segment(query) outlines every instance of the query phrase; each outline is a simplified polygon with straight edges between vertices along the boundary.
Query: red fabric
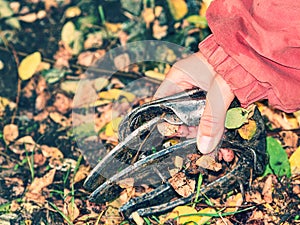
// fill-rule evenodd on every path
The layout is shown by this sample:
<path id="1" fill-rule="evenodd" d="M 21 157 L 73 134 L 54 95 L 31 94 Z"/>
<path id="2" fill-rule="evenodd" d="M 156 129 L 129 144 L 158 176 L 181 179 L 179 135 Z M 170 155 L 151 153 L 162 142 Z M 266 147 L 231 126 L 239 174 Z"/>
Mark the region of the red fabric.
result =
<path id="1" fill-rule="evenodd" d="M 289 112 L 295 111 L 300 109 L 300 1 L 296 0 L 216 0 L 212 2 L 207 11 L 207 18 L 209 26 L 213 34 L 206 39 L 199 45 L 199 49 L 208 60 L 214 67 L 217 72 L 227 81 L 244 107 L 257 100 L 267 98 L 270 104 L 279 109 Z"/>

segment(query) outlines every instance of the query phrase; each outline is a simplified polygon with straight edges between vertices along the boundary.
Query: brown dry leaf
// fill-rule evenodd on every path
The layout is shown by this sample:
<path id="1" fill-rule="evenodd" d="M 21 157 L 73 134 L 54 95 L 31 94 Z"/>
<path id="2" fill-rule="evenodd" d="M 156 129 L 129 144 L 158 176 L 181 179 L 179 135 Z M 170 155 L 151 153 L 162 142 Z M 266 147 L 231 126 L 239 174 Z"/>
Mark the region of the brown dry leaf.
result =
<path id="1" fill-rule="evenodd" d="M 223 219 L 219 218 L 216 222 L 215 225 L 233 225 L 233 223 L 231 223 L 229 219 L 225 218 L 221 218 Z"/>
<path id="2" fill-rule="evenodd" d="M 23 194 L 25 189 L 23 180 L 19 178 L 15 177 L 5 177 L 5 183 L 8 189 L 12 191 L 12 195 L 13 197 L 17 197 Z"/>
<path id="3" fill-rule="evenodd" d="M 167 34 L 168 26 L 166 25 L 161 26 L 159 20 L 155 20 L 153 24 L 152 31 L 153 29 L 153 37 L 159 40 L 166 36 Z"/>
<path id="4" fill-rule="evenodd" d="M 179 126 L 178 125 L 174 125 L 166 122 L 162 122 L 157 124 L 157 128 L 160 134 L 169 137 L 167 136 L 171 136 L 177 134 L 177 132 L 179 128 Z"/>
<path id="5" fill-rule="evenodd" d="M 56 0 L 45 0 L 44 2 L 46 11 L 49 11 L 52 7 L 57 8 L 58 6 L 58 4 Z"/>
<path id="6" fill-rule="evenodd" d="M 153 22 L 155 18 L 154 12 L 153 8 L 144 8 L 144 10 L 142 12 L 142 16 L 146 24 L 146 27 L 149 28 L 151 22 Z"/>
<path id="7" fill-rule="evenodd" d="M 38 178 L 34 178 L 33 182 L 29 185 L 28 190 L 28 192 L 32 193 L 39 194 L 41 193 L 42 189 L 53 183 L 53 181 L 56 171 L 56 169 L 52 169 L 42 177 Z"/>
<path id="8" fill-rule="evenodd" d="M 35 108 L 37 111 L 41 111 L 46 108 L 47 103 L 50 98 L 50 94 L 47 92 L 42 92 L 42 93 L 38 95 L 35 101 Z"/>
<path id="9" fill-rule="evenodd" d="M 283 131 L 279 133 L 280 135 L 283 139 L 282 147 L 289 147 L 296 148 L 298 144 L 298 135 L 295 133 L 291 131 Z"/>
<path id="10" fill-rule="evenodd" d="M 13 152 L 17 154 L 21 154 L 25 152 L 25 151 L 32 152 L 38 148 L 39 147 L 35 142 L 31 136 L 25 136 L 16 140 L 14 144 L 8 147 L 13 151 Z"/>
<path id="11" fill-rule="evenodd" d="M 75 183 L 79 182 L 86 178 L 90 171 L 90 166 L 88 166 L 80 165 L 80 166 L 76 174 L 75 173 L 74 182 Z"/>
<path id="12" fill-rule="evenodd" d="M 145 222 L 142 217 L 137 213 L 139 212 L 134 212 L 131 214 L 132 218 L 137 225 L 141 225 L 145 224 Z"/>
<path id="13" fill-rule="evenodd" d="M 65 205 L 68 205 L 66 206 L 67 208 L 67 214 L 72 222 L 80 215 L 80 212 L 76 204 L 72 204 L 71 202 Z"/>
<path id="14" fill-rule="evenodd" d="M 35 87 L 36 94 L 38 95 L 44 92 L 48 89 L 48 86 L 46 81 L 45 78 L 44 79 L 41 75 L 40 77 L 39 75 L 37 83 Z"/>
<path id="15" fill-rule="evenodd" d="M 63 127 L 67 127 L 71 126 L 71 120 L 61 114 L 57 112 L 53 112 L 49 113 L 49 118 L 53 120 L 55 123 L 59 124 Z"/>
<path id="16" fill-rule="evenodd" d="M 214 171 L 218 172 L 219 171 L 222 169 L 222 164 L 215 161 L 214 158 L 208 155 L 204 155 L 196 161 L 196 165 L 202 168 L 203 168 Z"/>
<path id="17" fill-rule="evenodd" d="M 37 152 L 36 151 L 33 157 L 34 157 L 34 164 L 35 168 L 36 166 L 40 166 L 44 165 L 46 161 L 46 157 L 41 153 Z"/>
<path id="18" fill-rule="evenodd" d="M 286 117 L 286 114 L 282 112 L 280 113 L 276 112 L 268 107 L 261 104 L 258 104 L 258 107 L 262 115 L 267 117 L 270 122 L 271 122 L 275 129 L 276 128 L 281 128 L 285 130 L 289 130 L 293 128 L 292 127 L 290 123 L 288 121 Z"/>
<path id="19" fill-rule="evenodd" d="M 264 201 L 262 199 L 261 193 L 257 191 L 255 192 L 247 192 L 245 195 L 245 200 L 248 202 L 253 202 L 257 204 L 262 204 Z"/>
<path id="20" fill-rule="evenodd" d="M 273 187 L 273 175 L 269 175 L 266 180 L 264 184 L 263 190 L 262 191 L 263 199 L 268 203 L 272 203 L 273 201 L 272 193 Z"/>
<path id="21" fill-rule="evenodd" d="M 129 55 L 126 53 L 124 53 L 119 55 L 114 58 L 114 64 L 117 70 L 128 72 L 128 67 L 131 63 Z"/>
<path id="22" fill-rule="evenodd" d="M 9 125 L 5 125 L 3 129 L 3 138 L 6 144 L 10 144 L 9 143 L 14 141 L 19 135 L 19 133 L 18 126 L 14 124 L 7 124 Z"/>
<path id="23" fill-rule="evenodd" d="M 18 200 L 12 200 L 10 207 L 10 211 L 13 212 L 15 212 L 19 210 L 20 208 L 20 204 L 16 201 Z"/>
<path id="24" fill-rule="evenodd" d="M 234 212 L 238 210 L 238 207 L 242 205 L 243 201 L 243 197 L 241 193 L 239 193 L 236 195 L 230 196 L 227 200 L 225 205 L 229 208 L 226 208 L 225 212 Z"/>
<path id="25" fill-rule="evenodd" d="M 176 192 L 180 195 L 184 197 L 187 197 L 194 193 L 195 189 L 195 184 L 196 184 L 195 180 L 189 179 L 187 178 L 183 172 L 179 172 L 169 179 L 169 182 Z"/>
<path id="26" fill-rule="evenodd" d="M 54 147 L 50 147 L 46 145 L 42 145 L 41 148 L 41 150 L 44 156 L 48 158 L 53 158 L 62 159 L 64 157 L 63 154 L 58 148 Z"/>
<path id="27" fill-rule="evenodd" d="M 242 127 L 238 129 L 238 132 L 243 139 L 247 140 L 251 140 L 253 136 L 254 136 L 256 132 L 257 126 L 255 121 L 250 119 L 249 121 L 248 119 L 248 123 L 244 124 Z"/>
<path id="28" fill-rule="evenodd" d="M 259 211 L 253 211 L 250 217 L 247 222 L 247 223 L 251 223 L 250 222 L 255 220 L 256 222 L 256 220 L 260 221 L 264 219 L 265 217 L 265 216 L 262 211 L 258 210 Z"/>
<path id="29" fill-rule="evenodd" d="M 43 205 L 45 203 L 46 199 L 47 198 L 40 193 L 38 193 L 26 192 L 24 199 L 25 201 L 30 202 L 34 202 L 34 203 Z"/>
<path id="30" fill-rule="evenodd" d="M 57 110 L 59 112 L 63 114 L 66 114 L 72 107 L 72 99 L 61 93 L 57 93 L 55 97 L 55 101 L 53 105 Z"/>
<path id="31" fill-rule="evenodd" d="M 54 68 L 62 69 L 63 68 L 69 68 L 69 61 L 72 57 L 72 49 L 65 43 L 61 41 L 60 43 L 59 41 L 59 49 L 55 54 L 53 57 L 56 61 L 55 60 Z"/>
<path id="32" fill-rule="evenodd" d="M 104 222 L 104 224 L 115 225 L 116 225 L 120 224 L 123 220 L 119 213 L 119 212 L 118 208 L 117 208 L 110 206 L 109 206 L 105 212 L 102 218 L 103 218 Z"/>

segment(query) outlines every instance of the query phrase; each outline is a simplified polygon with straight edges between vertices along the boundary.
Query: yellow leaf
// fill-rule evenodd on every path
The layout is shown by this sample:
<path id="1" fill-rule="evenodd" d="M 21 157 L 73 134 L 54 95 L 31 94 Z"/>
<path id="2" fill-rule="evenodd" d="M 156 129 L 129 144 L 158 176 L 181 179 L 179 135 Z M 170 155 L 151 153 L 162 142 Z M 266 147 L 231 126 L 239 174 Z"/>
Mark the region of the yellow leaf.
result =
<path id="1" fill-rule="evenodd" d="M 161 81 L 165 79 L 165 74 L 164 74 L 151 70 L 147 71 L 146 70 L 145 75 L 148 77 L 153 78 L 158 80 L 162 80 Z"/>
<path id="2" fill-rule="evenodd" d="M 225 212 L 233 212 L 237 211 L 238 207 L 243 203 L 243 197 L 241 193 L 236 194 L 238 195 L 231 196 L 227 199 L 226 204 L 226 206 L 231 206 L 227 208 L 226 208 Z M 235 206 L 237 207 L 234 207 Z"/>
<path id="3" fill-rule="evenodd" d="M 249 120 L 247 124 L 244 124 L 240 129 L 239 127 L 238 132 L 242 138 L 246 140 L 250 140 L 254 135 L 256 132 L 257 126 L 255 121 L 253 120 Z"/>
<path id="4" fill-rule="evenodd" d="M 186 2 L 183 0 L 168 0 L 168 4 L 172 15 L 175 20 L 179 20 L 183 18 L 187 13 L 188 12 L 188 8 Z"/>
<path id="5" fill-rule="evenodd" d="M 103 99 L 112 100 L 117 100 L 121 98 L 121 97 L 125 97 L 129 102 L 131 102 L 135 99 L 135 95 L 129 92 L 118 89 L 111 89 L 107 91 L 103 91 L 98 94 L 99 98 Z"/>
<path id="6" fill-rule="evenodd" d="M 33 53 L 24 58 L 21 62 L 18 69 L 19 77 L 23 80 L 27 80 L 31 78 L 34 74 L 36 71 L 38 67 L 41 62 L 41 54 L 38 52 L 34 52 L 36 53 Z"/>
<path id="7" fill-rule="evenodd" d="M 122 25 L 121 23 L 113 23 L 105 22 L 105 26 L 107 29 L 109 31 L 113 33 L 115 33 L 119 31 L 120 29 L 121 31 Z"/>
<path id="8" fill-rule="evenodd" d="M 181 224 L 193 225 L 195 221 L 195 223 L 200 225 L 205 223 L 212 217 L 210 216 L 193 215 L 189 215 L 187 214 L 207 213 L 212 214 L 217 212 L 215 210 L 211 208 L 207 208 L 203 209 L 198 212 L 193 208 L 189 206 L 179 206 L 174 209 L 173 210 L 166 218 L 161 221 L 163 223 L 168 220 L 171 219 L 179 218 L 178 222 Z"/>
<path id="9" fill-rule="evenodd" d="M 119 125 L 123 118 L 122 117 L 119 117 L 115 118 L 107 124 L 105 131 L 105 135 L 109 137 L 116 136 L 117 136 L 117 133 Z"/>
<path id="10" fill-rule="evenodd" d="M 77 6 L 71 6 L 73 7 L 69 7 L 65 12 L 65 16 L 68 18 L 72 18 L 80 15 L 81 13 L 81 11 L 79 7 Z"/>
<path id="11" fill-rule="evenodd" d="M 70 21 L 66 23 L 63 27 L 61 33 L 61 40 L 68 45 L 69 45 L 74 41 L 76 32 L 76 28 L 73 22 Z"/>
<path id="12" fill-rule="evenodd" d="M 300 173 L 300 163 L 299 165 L 300 159 L 300 147 L 298 147 L 296 151 L 291 155 L 289 159 L 292 175 L 299 175 Z"/>

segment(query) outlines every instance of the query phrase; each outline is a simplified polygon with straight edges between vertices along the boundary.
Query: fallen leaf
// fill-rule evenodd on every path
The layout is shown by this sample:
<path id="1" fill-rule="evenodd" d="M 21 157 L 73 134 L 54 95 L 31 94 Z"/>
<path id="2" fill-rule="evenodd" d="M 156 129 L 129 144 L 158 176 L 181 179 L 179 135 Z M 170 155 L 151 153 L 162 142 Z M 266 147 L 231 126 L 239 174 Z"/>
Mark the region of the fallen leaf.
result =
<path id="1" fill-rule="evenodd" d="M 70 119 L 69 119 L 61 114 L 57 112 L 53 112 L 49 113 L 49 118 L 55 122 L 55 123 L 59 124 L 63 127 L 67 127 L 71 126 L 71 122 Z"/>
<path id="2" fill-rule="evenodd" d="M 65 12 L 66 19 L 67 18 L 72 18 L 80 15 L 81 13 L 81 11 L 79 7 L 77 6 L 72 6 L 68 8 L 67 9 Z"/>
<path id="3" fill-rule="evenodd" d="M 237 108 L 232 108 L 227 111 L 226 116 L 225 123 L 225 127 L 229 129 L 235 129 L 240 127 L 244 124 L 247 123 L 249 118 L 248 117 L 249 113 L 246 109 L 239 107 L 235 107 Z"/>
<path id="4" fill-rule="evenodd" d="M 283 139 L 283 141 L 282 146 L 285 147 L 289 147 L 296 148 L 298 144 L 298 135 L 295 133 L 291 131 L 283 131 L 279 133 L 280 135 Z"/>
<path id="5" fill-rule="evenodd" d="M 111 137 L 113 136 L 118 137 L 118 129 L 119 125 L 123 118 L 124 117 L 118 117 L 116 118 L 115 118 L 109 122 L 106 126 L 105 133 L 106 136 Z"/>
<path id="6" fill-rule="evenodd" d="M 43 145 L 40 147 L 43 155 L 48 158 L 53 158 L 60 159 L 64 158 L 63 154 L 58 148 L 54 147 L 50 147 L 46 145 Z"/>
<path id="7" fill-rule="evenodd" d="M 71 221 L 74 221 L 80 214 L 80 212 L 76 204 L 68 203 L 67 205 L 67 209 L 68 215 Z"/>
<path id="8" fill-rule="evenodd" d="M 126 53 L 124 53 L 119 55 L 115 57 L 114 58 L 114 64 L 117 70 L 123 71 L 127 72 L 128 71 L 128 67 L 131 63 L 129 55 Z"/>
<path id="9" fill-rule="evenodd" d="M 131 214 L 132 218 L 137 225 L 143 225 L 144 224 L 144 220 L 143 219 L 138 213 L 139 212 L 134 212 Z"/>
<path id="10" fill-rule="evenodd" d="M 31 78 L 35 73 L 38 67 L 41 62 L 41 55 L 39 52 L 35 52 L 25 57 L 21 62 L 18 68 L 18 72 L 19 76 L 22 80 L 27 80 Z"/>
<path id="11" fill-rule="evenodd" d="M 167 215 L 167 217 L 162 220 L 161 221 L 162 224 L 166 222 L 167 220 L 171 219 L 175 219 L 177 220 L 179 224 L 194 225 L 195 223 L 198 224 L 204 224 L 208 221 L 209 221 L 211 217 L 210 216 L 192 215 L 189 214 L 193 214 L 201 213 L 206 214 L 214 214 L 217 212 L 212 208 L 207 208 L 203 209 L 198 212 L 193 207 L 187 206 L 179 206 L 172 210 L 172 212 Z"/>
<path id="12" fill-rule="evenodd" d="M 241 193 L 237 193 L 239 194 L 228 197 L 227 201 L 226 199 L 226 203 L 225 205 L 229 208 L 226 208 L 225 212 L 235 212 L 239 209 L 237 208 L 242 205 L 243 201 L 243 197 Z"/>
<path id="13" fill-rule="evenodd" d="M 38 194 L 41 193 L 42 189 L 53 183 L 53 181 L 56 171 L 56 169 L 52 169 L 42 177 L 38 178 L 37 177 L 35 178 L 34 179 L 30 185 L 29 184 L 28 190 L 30 193 L 34 193 Z"/>
<path id="14" fill-rule="evenodd" d="M 81 181 L 86 178 L 90 171 L 90 167 L 88 166 L 81 165 L 75 175 L 74 179 L 74 183 L 80 182 Z"/>
<path id="15" fill-rule="evenodd" d="M 161 81 L 165 79 L 165 74 L 160 73 L 153 70 L 149 70 L 145 72 L 145 75 L 148 77 L 153 78 L 158 80 L 162 80 Z"/>
<path id="16" fill-rule="evenodd" d="M 18 126 L 14 124 L 7 124 L 9 125 L 5 125 L 3 129 L 3 138 L 6 144 L 10 144 L 9 143 L 14 141 L 19 135 L 19 133 Z"/>
<path id="17" fill-rule="evenodd" d="M 55 97 L 55 101 L 53 105 L 57 110 L 59 112 L 63 114 L 66 114 L 72 107 L 72 99 L 61 93 L 57 93 Z"/>
<path id="18" fill-rule="evenodd" d="M 241 137 L 246 140 L 251 140 L 254 135 L 255 135 L 257 127 L 256 122 L 253 120 L 249 120 L 248 123 L 244 124 L 243 126 L 238 129 L 238 132 Z"/>
<path id="19" fill-rule="evenodd" d="M 160 134 L 167 137 L 174 135 L 177 133 L 179 126 L 180 125 L 174 125 L 166 122 L 162 122 L 157 124 L 157 128 Z"/>
<path id="20" fill-rule="evenodd" d="M 191 179 L 188 179 L 183 172 L 180 172 L 176 174 L 168 180 L 171 185 L 178 194 L 184 197 L 187 197 L 194 193 L 195 189 L 195 184 L 196 184 L 195 180 Z"/>
<path id="21" fill-rule="evenodd" d="M 268 203 L 272 203 L 273 201 L 272 193 L 273 187 L 273 179 L 272 175 L 269 175 L 266 180 L 264 184 L 263 190 L 262 191 L 263 199 Z"/>
<path id="22" fill-rule="evenodd" d="M 253 191 L 249 192 L 246 192 L 245 196 L 246 200 L 246 202 L 253 202 L 257 204 L 262 204 L 263 202 L 261 195 L 261 193 L 257 191 L 253 192 Z"/>
<path id="23" fill-rule="evenodd" d="M 153 32 L 153 37 L 159 40 L 166 36 L 167 34 L 168 26 L 166 25 L 162 25 L 161 27 L 159 20 L 155 20 L 153 24 L 152 30 Z"/>
<path id="24" fill-rule="evenodd" d="M 219 171 L 222 169 L 222 164 L 217 162 L 213 159 L 214 158 L 208 155 L 204 155 L 202 156 L 196 161 L 196 165 L 202 168 L 203 168 L 214 171 L 218 172 Z"/>
<path id="25" fill-rule="evenodd" d="M 4 97 L 1 97 L 0 95 L 0 115 L 1 117 L 3 113 L 6 108 L 7 107 L 12 110 L 16 107 L 16 104 L 8 99 Z"/>
<path id="26" fill-rule="evenodd" d="M 187 13 L 188 12 L 188 8 L 186 2 L 183 0 L 168 0 L 169 10 L 170 8 L 171 13 L 173 16 L 174 20 L 179 20 L 183 18 Z"/>
<path id="27" fill-rule="evenodd" d="M 111 89 L 107 91 L 103 91 L 98 94 L 98 97 L 101 99 L 115 100 L 119 100 L 121 97 L 125 97 L 129 102 L 131 102 L 135 99 L 135 95 L 129 92 L 118 89 Z"/>
<path id="28" fill-rule="evenodd" d="M 31 152 L 35 151 L 38 147 L 38 146 L 31 136 L 25 136 L 15 141 L 15 143 L 8 147 L 13 151 L 13 152 L 17 154 L 21 154 L 25 152 L 25 151 L 30 152 Z"/>
<path id="29" fill-rule="evenodd" d="M 203 29 L 207 27 L 208 26 L 206 18 L 204 16 L 196 15 L 192 15 L 186 18 L 186 20 L 190 23 L 194 24 L 199 27 Z"/>
<path id="30" fill-rule="evenodd" d="M 146 27 L 149 28 L 150 23 L 154 21 L 155 17 L 153 8 L 144 8 L 142 12 L 142 16 L 146 24 Z"/>
<path id="31" fill-rule="evenodd" d="M 295 176 L 300 174 L 300 147 L 298 147 L 296 151 L 291 155 L 289 159 L 291 170 L 292 175 L 294 175 Z"/>
<path id="32" fill-rule="evenodd" d="M 269 155 L 269 162 L 267 166 L 263 175 L 264 176 L 275 173 L 275 175 L 279 176 L 283 176 L 285 175 L 288 177 L 292 176 L 291 175 L 291 170 L 290 165 L 287 154 L 279 142 L 275 139 L 271 137 L 267 137 L 267 152 Z"/>

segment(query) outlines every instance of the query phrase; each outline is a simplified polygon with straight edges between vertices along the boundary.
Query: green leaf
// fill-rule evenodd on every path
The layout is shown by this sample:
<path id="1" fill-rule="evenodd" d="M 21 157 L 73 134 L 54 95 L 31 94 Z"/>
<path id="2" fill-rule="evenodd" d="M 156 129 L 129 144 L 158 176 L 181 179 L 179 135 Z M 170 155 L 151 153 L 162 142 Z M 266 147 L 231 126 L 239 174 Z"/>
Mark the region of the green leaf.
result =
<path id="1" fill-rule="evenodd" d="M 19 22 L 17 18 L 16 17 L 12 17 L 10 16 L 13 16 L 13 12 L 11 8 L 10 7 L 8 2 L 3 0 L 0 0 L 0 18 L 8 17 L 11 17 L 5 20 L 5 23 L 10 26 L 16 29 L 20 29 L 21 27 Z"/>
<path id="2" fill-rule="evenodd" d="M 269 174 L 274 174 L 278 176 L 284 176 L 290 177 L 291 175 L 291 170 L 290 165 L 286 151 L 282 148 L 281 144 L 275 139 L 271 137 L 267 137 L 267 152 L 269 155 L 269 162 L 263 175 L 264 176 L 265 176 Z"/>
<path id="3" fill-rule="evenodd" d="M 249 113 L 246 109 L 239 107 L 235 108 L 233 108 L 228 110 L 226 116 L 225 123 L 225 127 L 228 129 L 235 129 L 240 127 L 244 124 L 248 122 L 249 114 Z"/>
<path id="4" fill-rule="evenodd" d="M 192 15 L 186 18 L 186 20 L 190 23 L 197 25 L 203 28 L 207 27 L 208 23 L 207 25 L 207 21 L 205 17 L 198 15 Z"/>
<path id="5" fill-rule="evenodd" d="M 57 82 L 62 78 L 63 78 L 66 72 L 65 70 L 54 69 L 50 69 L 45 72 L 43 72 L 43 75 L 47 83 L 52 84 Z"/>

